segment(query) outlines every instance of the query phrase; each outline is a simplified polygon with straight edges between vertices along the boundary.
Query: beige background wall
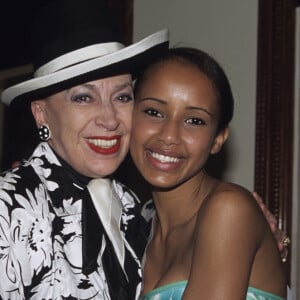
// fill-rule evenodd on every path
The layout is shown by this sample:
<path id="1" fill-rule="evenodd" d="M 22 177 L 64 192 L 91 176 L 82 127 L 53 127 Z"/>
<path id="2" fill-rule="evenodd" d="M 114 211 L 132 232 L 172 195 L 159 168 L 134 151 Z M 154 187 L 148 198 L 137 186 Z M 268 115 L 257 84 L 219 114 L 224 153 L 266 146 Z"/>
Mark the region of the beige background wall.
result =
<path id="1" fill-rule="evenodd" d="M 210 53 L 221 63 L 227 74 L 231 83 L 235 100 L 235 115 L 231 127 L 231 135 L 227 146 L 229 160 L 224 174 L 226 179 L 242 184 L 252 190 L 254 183 L 255 120 L 256 61 L 258 10 L 258 0 L 229 0 L 223 1 L 211 0 L 207 1 L 201 0 L 134 0 L 134 40 L 138 40 L 155 31 L 166 27 L 170 29 L 171 45 L 196 46 Z"/>

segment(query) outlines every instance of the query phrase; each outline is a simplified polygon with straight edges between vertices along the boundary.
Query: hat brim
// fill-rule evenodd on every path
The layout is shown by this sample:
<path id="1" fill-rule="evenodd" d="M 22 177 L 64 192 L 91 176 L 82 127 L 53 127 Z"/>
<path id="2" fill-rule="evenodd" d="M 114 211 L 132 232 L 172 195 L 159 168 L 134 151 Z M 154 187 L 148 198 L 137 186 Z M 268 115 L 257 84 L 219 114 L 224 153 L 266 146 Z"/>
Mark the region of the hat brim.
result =
<path id="1" fill-rule="evenodd" d="M 154 58 L 162 54 L 168 47 L 168 30 L 161 30 L 151 35 L 136 43 L 115 52 L 73 65 L 67 68 L 42 76 L 28 80 L 4 90 L 1 96 L 2 102 L 8 105 L 13 103 L 16 104 L 22 101 L 30 102 L 34 100 L 41 99 L 71 87 L 94 80 L 117 75 L 129 73 L 134 76 L 144 65 L 149 63 Z"/>

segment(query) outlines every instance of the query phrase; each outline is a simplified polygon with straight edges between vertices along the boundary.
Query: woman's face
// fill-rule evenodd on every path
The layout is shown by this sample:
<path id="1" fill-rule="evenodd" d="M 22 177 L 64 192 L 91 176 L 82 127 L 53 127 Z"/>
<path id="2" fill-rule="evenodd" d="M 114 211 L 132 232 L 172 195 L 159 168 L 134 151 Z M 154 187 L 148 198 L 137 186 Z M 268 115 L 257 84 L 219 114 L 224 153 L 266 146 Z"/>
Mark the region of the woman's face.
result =
<path id="1" fill-rule="evenodd" d="M 32 102 L 32 109 L 37 125 L 48 124 L 51 132 L 51 139 L 48 141 L 55 151 L 78 172 L 86 176 L 93 177 L 102 177 L 113 173 L 123 160 L 127 153 L 129 145 L 133 106 L 133 97 L 131 75 L 122 75 L 93 81 L 77 86 L 56 94 L 44 100 L 40 100 Z"/>
<path id="2" fill-rule="evenodd" d="M 130 148 L 132 157 L 137 167 L 145 179 L 154 186 L 164 188 L 174 187 L 200 174 L 209 155 L 219 151 L 227 136 L 227 130 L 217 135 L 217 130 L 219 115 L 218 103 L 214 89 L 209 79 L 198 69 L 190 64 L 171 61 L 162 63 L 151 69 L 139 90 L 137 96 L 133 116 L 132 138 Z"/>

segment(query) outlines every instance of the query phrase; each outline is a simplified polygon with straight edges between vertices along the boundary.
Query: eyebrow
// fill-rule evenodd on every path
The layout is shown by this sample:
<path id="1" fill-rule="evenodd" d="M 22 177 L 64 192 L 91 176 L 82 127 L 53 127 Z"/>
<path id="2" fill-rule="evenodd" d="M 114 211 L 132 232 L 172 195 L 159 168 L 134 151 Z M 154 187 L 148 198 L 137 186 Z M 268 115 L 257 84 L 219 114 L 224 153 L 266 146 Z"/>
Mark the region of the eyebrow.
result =
<path id="1" fill-rule="evenodd" d="M 144 98 L 140 98 L 139 101 L 141 102 L 149 100 L 156 101 L 154 102 L 159 102 L 160 104 L 164 104 L 165 106 L 166 102 L 157 98 L 150 97 L 146 97 Z"/>
<path id="2" fill-rule="evenodd" d="M 130 81 L 126 82 L 125 83 L 113 86 L 113 90 L 114 92 L 117 91 L 121 90 L 128 87 L 133 88 L 132 82 Z M 89 83 L 85 83 L 80 85 L 83 86 L 91 90 L 97 89 L 97 85 Z"/>
<path id="3" fill-rule="evenodd" d="M 198 110 L 203 111 L 209 115 L 210 117 L 214 119 L 214 118 L 213 114 L 204 108 L 200 107 L 192 106 L 188 106 L 187 109 L 189 110 L 193 110 L 197 111 Z M 145 97 L 147 98 L 143 98 L 139 99 L 139 102 L 150 100 L 157 102 L 161 104 L 166 105 L 166 102 L 160 99 L 151 97 Z"/>
<path id="4" fill-rule="evenodd" d="M 189 106 L 188 108 L 187 106 L 188 109 L 193 110 L 200 110 L 205 112 L 212 118 L 214 118 L 213 114 L 204 108 L 200 107 Z"/>
<path id="5" fill-rule="evenodd" d="M 129 87 L 133 89 L 133 85 L 132 82 L 126 82 L 126 83 L 118 85 L 115 86 L 115 89 L 116 91 L 121 90 L 125 88 Z"/>

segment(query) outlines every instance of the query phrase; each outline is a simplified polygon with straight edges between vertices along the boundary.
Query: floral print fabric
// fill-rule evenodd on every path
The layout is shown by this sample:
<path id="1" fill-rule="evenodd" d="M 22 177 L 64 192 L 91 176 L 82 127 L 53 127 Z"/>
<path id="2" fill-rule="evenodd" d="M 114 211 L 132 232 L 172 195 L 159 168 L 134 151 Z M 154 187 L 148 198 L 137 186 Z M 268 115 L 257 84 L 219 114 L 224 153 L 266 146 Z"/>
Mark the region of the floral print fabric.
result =
<path id="1" fill-rule="evenodd" d="M 113 180 L 113 192 L 120 199 L 122 206 L 122 215 L 120 227 L 126 249 L 126 253 L 124 266 L 125 272 L 111 258 L 113 250 L 105 232 L 99 232 L 101 245 L 99 254 L 96 260 L 96 269 L 87 274 L 83 273 L 83 244 L 84 240 L 82 220 L 82 201 L 91 201 L 86 187 L 86 183 L 77 176 L 75 171 L 68 173 L 47 143 L 41 143 L 28 161 L 24 161 L 21 166 L 0 175 L 0 299 L 6 300 L 35 299 L 39 300 L 44 299 L 117 299 L 125 290 L 124 299 L 135 299 L 140 292 L 141 278 L 141 268 L 139 258 L 136 253 L 142 254 L 143 248 L 137 250 L 140 235 L 142 240 L 146 238 L 135 231 L 140 228 L 136 205 L 137 201 L 134 195 L 124 186 Z M 107 278 L 108 274 L 103 262 L 111 269 L 115 281 L 120 276 L 120 283 L 117 280 L 115 286 L 120 286 L 124 291 L 112 291 L 108 282 L 113 278 Z M 105 254 L 109 261 L 104 260 Z"/>

